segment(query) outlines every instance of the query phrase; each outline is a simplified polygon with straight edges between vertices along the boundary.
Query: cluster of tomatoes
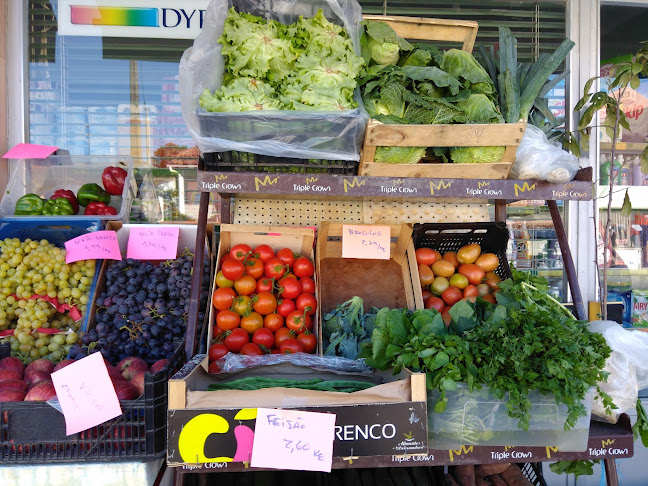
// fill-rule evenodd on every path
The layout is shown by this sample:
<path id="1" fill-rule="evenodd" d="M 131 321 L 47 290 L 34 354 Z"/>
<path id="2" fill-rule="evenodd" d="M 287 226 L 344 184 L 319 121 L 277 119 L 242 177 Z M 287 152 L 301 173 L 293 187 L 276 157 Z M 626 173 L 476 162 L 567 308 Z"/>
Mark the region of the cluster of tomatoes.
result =
<path id="1" fill-rule="evenodd" d="M 212 296 L 212 304 L 217 311 L 213 333 L 214 342 L 209 349 L 210 372 L 219 372 L 218 365 L 214 362 L 229 352 L 251 355 L 279 353 L 315 352 L 318 339 L 313 332 L 313 316 L 318 308 L 315 296 L 314 266 L 309 258 L 295 254 L 290 248 L 283 248 L 275 252 L 269 245 L 263 244 L 253 248 L 245 244 L 237 244 L 221 257 L 221 267 L 215 278 L 215 289 Z"/>
<path id="2" fill-rule="evenodd" d="M 494 272 L 499 265 L 498 256 L 492 253 L 482 253 L 480 244 L 470 244 L 462 247 L 456 252 L 448 251 L 443 254 L 438 251 L 427 248 L 420 248 L 416 250 L 416 255 L 425 308 L 434 308 L 442 314 L 446 323 L 450 322 L 448 311 L 455 303 L 461 300 L 470 300 L 475 301 L 477 297 L 492 303 L 496 302 L 493 293 L 499 289 L 498 285 L 501 280 Z"/>

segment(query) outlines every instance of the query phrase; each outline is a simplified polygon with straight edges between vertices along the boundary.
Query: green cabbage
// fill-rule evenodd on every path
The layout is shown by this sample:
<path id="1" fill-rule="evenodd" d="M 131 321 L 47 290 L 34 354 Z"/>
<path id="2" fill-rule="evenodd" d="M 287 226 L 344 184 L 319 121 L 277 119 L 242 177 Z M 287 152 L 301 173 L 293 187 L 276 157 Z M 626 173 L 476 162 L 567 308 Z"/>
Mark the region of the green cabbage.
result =
<path id="1" fill-rule="evenodd" d="M 455 106 L 464 111 L 467 118 L 470 122 L 477 123 L 503 123 L 504 121 L 502 116 L 498 111 L 492 100 L 485 95 L 480 93 L 472 94 L 466 99 L 457 101 Z"/>
<path id="2" fill-rule="evenodd" d="M 367 47 L 371 58 L 376 64 L 382 66 L 391 65 L 395 65 L 398 61 L 400 57 L 400 49 L 397 44 L 386 42 L 383 43 L 370 38 L 367 43 Z"/>
<path id="3" fill-rule="evenodd" d="M 377 147 L 374 159 L 376 162 L 398 164 L 414 164 L 419 162 L 426 154 L 426 147 Z"/>
<path id="4" fill-rule="evenodd" d="M 480 63 L 476 60 L 472 54 L 462 50 L 456 49 L 450 49 L 444 52 L 442 60 L 441 69 L 464 83 L 465 87 L 471 89 L 471 91 L 490 95 L 496 93 L 495 87 L 488 73 Z"/>
<path id="5" fill-rule="evenodd" d="M 482 146 L 480 147 L 452 147 L 450 150 L 450 157 L 453 163 L 494 163 L 501 162 L 505 151 L 505 146 Z"/>

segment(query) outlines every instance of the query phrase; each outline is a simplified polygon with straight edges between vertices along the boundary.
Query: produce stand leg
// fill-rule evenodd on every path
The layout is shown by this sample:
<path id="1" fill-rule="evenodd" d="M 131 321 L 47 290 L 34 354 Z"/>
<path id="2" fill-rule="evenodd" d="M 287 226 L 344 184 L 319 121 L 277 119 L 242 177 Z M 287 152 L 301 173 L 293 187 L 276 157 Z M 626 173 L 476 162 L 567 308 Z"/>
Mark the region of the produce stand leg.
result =
<path id="1" fill-rule="evenodd" d="M 556 201 L 552 200 L 546 201 L 549 208 L 553 223 L 556 233 L 562 256 L 564 266 L 570 288 L 571 293 L 577 319 L 582 320 L 586 319 L 586 314 L 584 308 L 583 301 L 577 279 L 577 276 L 571 252 L 569 246 L 566 233 L 564 227 Z"/>
<path id="2" fill-rule="evenodd" d="M 507 217 L 506 212 L 507 205 L 505 200 L 495 200 L 495 222 L 506 222 Z"/>
<path id="3" fill-rule="evenodd" d="M 225 194 L 220 194 L 221 199 L 220 212 L 220 217 L 221 223 L 226 224 L 231 224 L 231 200 L 232 194 L 227 194 L 223 193 Z"/>
<path id="4" fill-rule="evenodd" d="M 187 362 L 194 356 L 196 347 L 196 334 L 200 302 L 200 296 L 202 289 L 202 272 L 204 260 L 204 254 L 207 218 L 210 196 L 210 192 L 201 192 L 200 198 L 195 248 L 194 253 L 192 278 L 189 309 L 189 314 L 187 323 L 185 349 Z"/>
<path id="5" fill-rule="evenodd" d="M 618 479 L 615 460 L 616 459 L 610 458 L 603 460 L 606 476 L 607 486 L 618 486 Z"/>

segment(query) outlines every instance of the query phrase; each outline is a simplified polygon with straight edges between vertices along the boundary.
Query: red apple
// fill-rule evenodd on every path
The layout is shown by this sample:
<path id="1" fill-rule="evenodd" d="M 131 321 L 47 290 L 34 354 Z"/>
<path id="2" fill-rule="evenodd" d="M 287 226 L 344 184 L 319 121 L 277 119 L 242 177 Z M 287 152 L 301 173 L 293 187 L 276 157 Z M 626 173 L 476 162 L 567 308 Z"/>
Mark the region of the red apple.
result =
<path id="1" fill-rule="evenodd" d="M 126 381 L 113 381 L 113 385 L 115 389 L 117 396 L 119 400 L 132 400 L 138 397 L 138 392 L 135 386 L 130 383 Z"/>
<path id="2" fill-rule="evenodd" d="M 60 362 L 54 367 L 53 372 L 55 372 L 75 362 L 75 360 L 70 359 L 66 359 Z"/>
<path id="3" fill-rule="evenodd" d="M 28 385 L 21 380 L 8 380 L 0 382 L 0 391 L 5 390 L 13 390 L 22 391 L 26 393 L 28 389 Z"/>
<path id="4" fill-rule="evenodd" d="M 4 357 L 0 362 L 0 369 L 7 369 L 14 370 L 20 374 L 21 380 L 24 375 L 24 369 L 25 369 L 24 365 L 20 359 L 13 357 Z"/>
<path id="5" fill-rule="evenodd" d="M 138 357 L 127 357 L 118 363 L 117 367 L 121 372 L 124 377 L 129 381 L 138 371 L 148 371 L 148 366 L 144 360 Z"/>
<path id="6" fill-rule="evenodd" d="M 25 375 L 31 370 L 45 371 L 50 374 L 53 370 L 55 366 L 53 362 L 45 358 L 41 358 L 30 363 L 25 370 Z"/>
<path id="7" fill-rule="evenodd" d="M 150 368 L 150 373 L 155 373 L 164 369 L 165 369 L 168 364 L 168 359 L 161 359 L 152 364 Z"/>
<path id="8" fill-rule="evenodd" d="M 22 374 L 14 369 L 10 369 L 6 368 L 8 369 L 0 369 L 0 382 L 11 380 L 22 380 Z"/>
<path id="9" fill-rule="evenodd" d="M 37 383 L 33 388 L 31 388 L 28 392 L 24 399 L 26 401 L 46 401 L 56 396 L 56 392 L 54 387 L 51 381 L 45 381 Z"/>
<path id="10" fill-rule="evenodd" d="M 24 381 L 29 385 L 35 384 L 41 381 L 47 381 L 51 380 L 51 373 L 39 370 L 31 370 L 28 368 L 25 373 Z"/>
<path id="11" fill-rule="evenodd" d="M 144 395 L 145 383 L 145 379 L 146 371 L 139 371 L 129 380 L 132 385 L 136 388 L 138 392 L 138 396 Z"/>
<path id="12" fill-rule="evenodd" d="M 107 369 L 108 373 L 112 381 L 127 381 L 118 369 L 113 366 L 109 365 L 108 364 Z"/>
<path id="13" fill-rule="evenodd" d="M 0 390 L 0 402 L 14 402 L 23 401 L 25 397 L 25 392 L 18 390 Z"/>

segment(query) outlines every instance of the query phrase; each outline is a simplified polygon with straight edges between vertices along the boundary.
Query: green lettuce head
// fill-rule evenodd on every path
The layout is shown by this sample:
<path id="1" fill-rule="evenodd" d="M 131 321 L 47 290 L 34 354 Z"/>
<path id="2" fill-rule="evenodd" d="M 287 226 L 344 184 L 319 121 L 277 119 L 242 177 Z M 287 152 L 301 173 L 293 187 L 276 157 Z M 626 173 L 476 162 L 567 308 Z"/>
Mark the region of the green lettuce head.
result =
<path id="1" fill-rule="evenodd" d="M 452 147 L 450 150 L 450 157 L 453 163 L 463 164 L 476 163 L 494 163 L 501 162 L 505 151 L 505 146 L 482 146 L 480 147 Z"/>
<path id="2" fill-rule="evenodd" d="M 397 44 L 386 42 L 382 43 L 370 38 L 367 45 L 371 58 L 375 63 L 382 66 L 389 65 L 394 65 L 398 62 L 400 55 L 400 49 Z"/>
<path id="3" fill-rule="evenodd" d="M 426 147 L 377 147 L 374 159 L 375 162 L 397 164 L 414 164 L 419 162 L 426 154 Z"/>
<path id="4" fill-rule="evenodd" d="M 235 79 L 227 85 L 223 86 L 212 94 L 208 90 L 204 90 L 199 100 L 199 104 L 204 110 L 212 112 L 236 112 L 258 110 L 279 110 L 283 108 L 282 104 L 271 85 L 255 78 L 244 77 Z"/>

